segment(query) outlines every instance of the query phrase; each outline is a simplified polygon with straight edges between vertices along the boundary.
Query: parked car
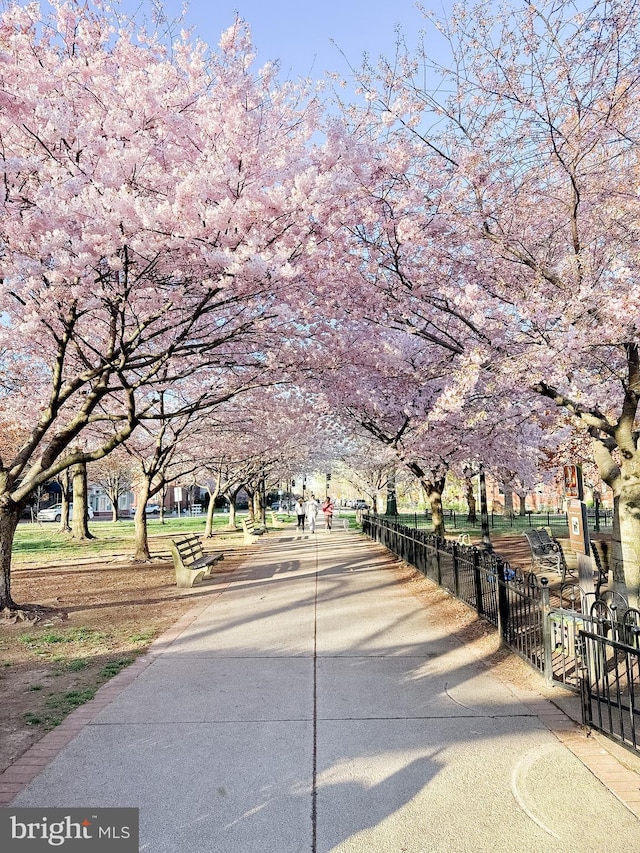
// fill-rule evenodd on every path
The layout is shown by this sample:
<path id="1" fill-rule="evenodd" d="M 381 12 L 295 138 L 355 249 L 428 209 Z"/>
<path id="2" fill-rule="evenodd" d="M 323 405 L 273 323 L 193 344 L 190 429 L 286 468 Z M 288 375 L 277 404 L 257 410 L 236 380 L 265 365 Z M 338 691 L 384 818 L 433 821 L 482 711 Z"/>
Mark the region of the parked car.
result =
<path id="1" fill-rule="evenodd" d="M 152 514 L 159 514 L 161 508 L 159 504 L 154 504 L 148 503 L 145 508 L 145 514 L 149 515 Z M 131 515 L 135 515 L 136 511 L 136 507 L 131 507 L 130 510 Z"/>
<path id="2" fill-rule="evenodd" d="M 38 521 L 51 521 L 60 522 L 62 511 L 62 503 L 57 503 L 50 507 L 39 510 L 36 517 Z M 91 520 L 94 516 L 94 510 L 89 505 L 88 510 L 88 516 Z M 69 520 L 72 520 L 73 516 L 73 505 L 71 504 L 69 508 Z"/>

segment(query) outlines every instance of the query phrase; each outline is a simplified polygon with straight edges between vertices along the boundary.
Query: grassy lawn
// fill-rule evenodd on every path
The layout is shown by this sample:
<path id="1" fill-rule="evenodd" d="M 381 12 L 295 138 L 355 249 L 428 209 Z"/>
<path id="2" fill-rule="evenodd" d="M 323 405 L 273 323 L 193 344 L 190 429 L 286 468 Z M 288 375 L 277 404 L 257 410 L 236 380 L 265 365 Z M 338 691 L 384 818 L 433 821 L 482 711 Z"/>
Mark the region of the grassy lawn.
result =
<path id="1" fill-rule="evenodd" d="M 522 536 L 523 531 L 536 527 L 550 527 L 554 536 L 568 536 L 568 528 L 565 516 L 551 513 L 538 513 L 528 515 L 523 517 L 518 515 L 511 519 L 503 516 L 491 514 L 489 518 L 489 527 L 490 535 L 503 536 Z M 462 534 L 469 534 L 472 538 L 482 535 L 479 512 L 477 522 L 472 524 L 467 521 L 465 513 L 450 513 L 447 509 L 444 520 L 447 537 L 455 539 Z M 432 529 L 430 516 L 423 512 L 417 513 L 400 513 L 391 519 L 409 527 L 428 530 Z M 605 528 L 604 519 L 601 526 L 603 530 L 611 528 Z"/>
<path id="2" fill-rule="evenodd" d="M 132 556 L 134 548 L 134 520 L 125 519 L 115 522 L 94 520 L 89 522 L 89 529 L 95 539 L 79 542 L 73 540 L 69 533 L 61 533 L 57 522 L 25 523 L 19 524 L 14 541 L 13 552 L 13 566 L 17 567 L 34 563 L 43 566 L 69 561 L 88 559 L 109 559 Z M 169 546 L 162 547 L 159 543 L 165 538 L 170 538 L 183 533 L 204 533 L 206 518 L 202 516 L 182 517 L 168 516 L 162 523 L 156 516 L 147 519 L 150 550 L 153 554 L 158 547 L 165 553 Z M 236 536 L 242 533 L 241 519 L 247 516 L 245 512 L 236 514 L 237 533 L 228 529 L 229 514 L 219 513 L 214 516 L 214 535 Z M 342 518 L 347 518 L 351 527 L 356 527 L 355 513 L 342 510 L 334 519 L 334 525 L 342 524 Z M 285 524 L 295 520 L 295 515 L 278 512 L 277 517 Z"/>
<path id="3" fill-rule="evenodd" d="M 131 555 L 134 547 L 134 520 L 122 520 L 114 522 L 92 520 L 89 524 L 89 529 L 95 539 L 80 542 L 74 541 L 68 533 L 61 533 L 57 522 L 31 523 L 21 523 L 16 532 L 13 549 L 13 565 L 18 566 L 36 562 L 43 565 L 69 560 L 110 558 Z M 167 517 L 163 523 L 157 518 L 147 519 L 150 547 L 153 553 L 154 538 L 173 536 L 188 532 L 204 532 L 205 516 L 190 517 Z M 214 533 L 228 532 L 228 514 L 214 515 Z"/>

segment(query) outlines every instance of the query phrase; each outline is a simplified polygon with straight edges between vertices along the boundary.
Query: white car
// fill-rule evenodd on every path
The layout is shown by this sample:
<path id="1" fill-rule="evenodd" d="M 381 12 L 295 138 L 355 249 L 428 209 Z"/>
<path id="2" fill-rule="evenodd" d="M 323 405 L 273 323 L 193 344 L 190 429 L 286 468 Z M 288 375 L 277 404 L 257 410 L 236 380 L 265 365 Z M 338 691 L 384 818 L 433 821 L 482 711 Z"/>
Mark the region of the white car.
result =
<path id="1" fill-rule="evenodd" d="M 159 504 L 147 504 L 145 507 L 145 515 L 155 514 L 159 514 L 161 508 Z M 130 509 L 131 516 L 136 514 L 137 509 L 134 505 Z"/>
<path id="2" fill-rule="evenodd" d="M 50 507 L 40 510 L 37 514 L 37 521 L 51 521 L 60 522 L 61 518 L 62 504 L 58 503 Z M 91 519 L 95 516 L 92 507 L 88 506 L 88 517 Z M 70 505 L 69 510 L 69 520 L 71 521 L 73 517 L 73 505 Z"/>

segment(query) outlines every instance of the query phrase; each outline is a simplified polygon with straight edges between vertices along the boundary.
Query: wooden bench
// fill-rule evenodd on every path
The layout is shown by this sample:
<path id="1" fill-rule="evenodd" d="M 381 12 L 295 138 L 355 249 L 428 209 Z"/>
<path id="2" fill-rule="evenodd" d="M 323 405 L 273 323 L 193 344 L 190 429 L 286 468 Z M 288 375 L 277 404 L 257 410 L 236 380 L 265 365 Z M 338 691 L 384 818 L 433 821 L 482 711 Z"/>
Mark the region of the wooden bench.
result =
<path id="1" fill-rule="evenodd" d="M 241 520 L 246 540 L 252 541 L 261 535 L 267 532 L 267 527 L 256 527 L 253 517 L 249 517 Z"/>
<path id="2" fill-rule="evenodd" d="M 567 571 L 567 567 L 561 547 L 550 535 L 544 528 L 532 529 L 528 531 L 524 531 L 524 535 L 527 539 L 531 553 L 531 560 L 532 570 L 539 569 L 554 569 L 563 580 Z"/>
<path id="3" fill-rule="evenodd" d="M 211 574 L 213 566 L 224 558 L 223 553 L 204 554 L 200 537 L 196 534 L 191 534 L 171 541 L 170 546 L 176 573 L 176 585 L 181 588 L 190 588 L 195 584 Z"/>

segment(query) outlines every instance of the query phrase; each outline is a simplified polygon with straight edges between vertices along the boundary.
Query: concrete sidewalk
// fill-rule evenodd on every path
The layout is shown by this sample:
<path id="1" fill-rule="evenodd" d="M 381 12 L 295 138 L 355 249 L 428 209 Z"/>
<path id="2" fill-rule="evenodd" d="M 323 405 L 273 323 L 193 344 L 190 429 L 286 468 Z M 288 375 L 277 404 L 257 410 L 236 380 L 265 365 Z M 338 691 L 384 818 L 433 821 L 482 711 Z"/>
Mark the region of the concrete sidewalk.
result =
<path id="1" fill-rule="evenodd" d="M 620 763 L 544 698 L 523 694 L 499 681 L 390 571 L 388 552 L 356 533 L 320 528 L 314 536 L 289 529 L 265 536 L 258 553 L 234 573 L 217 575 L 208 597 L 154 644 L 149 653 L 99 691 L 95 700 L 77 711 L 5 773 L 5 793 L 15 785 L 14 806 L 140 807 L 141 850 L 151 853 L 384 853 L 568 853 L 636 853 L 640 845 L 640 777 Z"/>

